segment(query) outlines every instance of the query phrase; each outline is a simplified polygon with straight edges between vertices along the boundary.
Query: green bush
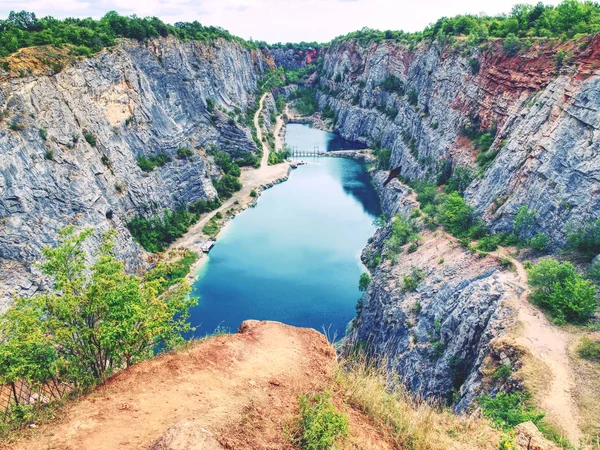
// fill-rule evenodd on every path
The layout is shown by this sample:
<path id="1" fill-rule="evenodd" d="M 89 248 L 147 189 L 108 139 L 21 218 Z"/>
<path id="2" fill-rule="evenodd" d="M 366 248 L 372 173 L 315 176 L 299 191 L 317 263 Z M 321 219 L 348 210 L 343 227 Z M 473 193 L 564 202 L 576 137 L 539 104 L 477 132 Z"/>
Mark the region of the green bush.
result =
<path id="1" fill-rule="evenodd" d="M 436 185 L 432 183 L 422 182 L 417 182 L 412 185 L 417 195 L 417 200 L 423 208 L 431 204 L 435 205 L 439 204 L 439 198 Z"/>
<path id="2" fill-rule="evenodd" d="M 373 152 L 376 159 L 376 168 L 379 170 L 389 170 L 390 168 L 391 150 L 378 148 L 375 148 Z"/>
<path id="3" fill-rule="evenodd" d="M 144 155 L 139 155 L 136 161 L 141 170 L 145 172 L 152 172 L 155 168 L 164 166 L 166 164 L 171 161 L 170 157 L 165 153 L 160 153 L 155 155 L 151 155 L 147 157 Z"/>
<path id="4" fill-rule="evenodd" d="M 83 134 L 84 138 L 88 143 L 90 146 L 95 147 L 96 145 L 96 139 L 94 135 L 90 132 L 86 130 L 83 130 Z"/>
<path id="5" fill-rule="evenodd" d="M 44 158 L 47 160 L 49 160 L 53 161 L 54 159 L 54 151 L 51 149 L 47 149 L 44 154 Z"/>
<path id="6" fill-rule="evenodd" d="M 189 308 L 196 303 L 196 299 L 188 296 L 189 288 L 183 284 L 176 289 L 164 290 L 161 279 L 146 280 L 127 272 L 123 263 L 114 257 L 115 230 L 104 234 L 99 249 L 94 256 L 94 263 L 89 265 L 83 247 L 93 231 L 89 230 L 76 234 L 73 226 L 60 231 L 58 246 L 54 248 L 44 248 L 42 272 L 54 279 L 53 289 L 29 298 L 16 299 L 10 309 L 0 317 L 0 334 L 4 337 L 0 343 L 0 385 L 6 385 L 23 379 L 37 386 L 51 382 L 78 388 L 84 388 L 104 379 L 109 375 L 146 358 L 153 357 L 157 351 L 164 351 L 183 341 L 182 334 L 193 330 L 187 322 Z"/>
<path id="7" fill-rule="evenodd" d="M 591 223 L 587 223 L 583 226 L 575 230 L 570 230 L 567 234 L 567 243 L 569 248 L 576 250 L 591 258 L 600 253 L 600 219 Z"/>
<path id="8" fill-rule="evenodd" d="M 159 280 L 162 288 L 164 290 L 184 280 L 189 273 L 191 267 L 198 259 L 198 254 L 190 251 L 186 251 L 183 256 L 176 261 L 170 262 L 161 262 L 154 267 L 145 274 L 144 279 L 147 281 Z"/>
<path id="9" fill-rule="evenodd" d="M 522 44 L 520 40 L 512 33 L 506 37 L 503 43 L 503 49 L 506 54 L 510 56 L 516 55 L 522 48 Z"/>
<path id="10" fill-rule="evenodd" d="M 531 300 L 536 304 L 549 312 L 557 323 L 571 322 L 580 323 L 587 321 L 598 307 L 597 290 L 588 280 L 584 280 L 569 262 L 560 263 L 552 259 L 546 259 L 528 269 L 528 282 L 532 289 Z"/>
<path id="11" fill-rule="evenodd" d="M 419 95 L 417 91 L 414 89 L 412 89 L 408 92 L 407 97 L 408 103 L 414 106 L 416 106 L 418 103 L 418 99 Z"/>
<path id="12" fill-rule="evenodd" d="M 487 252 L 495 251 L 501 243 L 502 239 L 502 235 L 498 234 L 491 234 L 480 239 L 477 246 L 477 249 Z"/>
<path id="13" fill-rule="evenodd" d="M 255 196 L 256 198 L 258 194 L 256 190 L 254 189 L 252 189 L 250 193 L 250 196 L 254 198 Z"/>
<path id="14" fill-rule="evenodd" d="M 220 227 L 215 218 L 214 216 L 203 228 L 202 232 L 210 237 L 214 237 L 218 234 L 220 230 Z"/>
<path id="15" fill-rule="evenodd" d="M 526 404 L 530 399 L 530 395 L 526 393 L 520 392 L 509 393 L 499 392 L 496 397 L 484 396 L 479 399 L 479 403 L 484 415 L 492 420 L 493 424 L 499 428 L 506 431 L 512 429 L 517 425 L 524 422 L 531 421 L 537 425 L 543 420 L 544 414 L 536 409 L 533 405 Z"/>
<path id="16" fill-rule="evenodd" d="M 220 199 L 227 199 L 231 197 L 234 193 L 242 189 L 242 185 L 238 179 L 238 178 L 232 175 L 227 174 L 222 176 L 220 180 L 213 181 L 213 184 L 218 194 Z"/>
<path id="17" fill-rule="evenodd" d="M 318 102 L 316 96 L 316 90 L 312 88 L 304 87 L 298 87 L 291 96 L 290 99 L 294 101 L 294 105 L 295 107 L 301 115 L 309 116 L 315 113 L 318 109 Z"/>
<path id="18" fill-rule="evenodd" d="M 48 132 L 47 129 L 42 127 L 42 128 L 39 129 L 39 134 L 42 140 L 46 141 L 48 136 Z"/>
<path id="19" fill-rule="evenodd" d="M 453 235 L 459 237 L 464 237 L 470 235 L 469 230 L 473 223 L 473 213 L 472 208 L 467 205 L 465 201 L 456 191 L 447 196 L 444 202 L 441 206 L 440 217 L 440 221 L 445 228 Z"/>
<path id="20" fill-rule="evenodd" d="M 191 157 L 193 155 L 193 151 L 190 148 L 184 147 L 177 149 L 177 155 L 179 159 L 183 159 Z"/>
<path id="21" fill-rule="evenodd" d="M 403 282 L 404 290 L 409 291 L 415 291 L 418 286 L 425 278 L 424 272 L 420 269 L 416 268 L 412 268 L 410 275 L 403 277 Z"/>
<path id="22" fill-rule="evenodd" d="M 512 375 L 512 368 L 510 365 L 506 364 L 501 364 L 495 371 L 493 375 L 494 380 L 495 379 L 500 379 L 504 380 L 508 378 Z"/>
<path id="23" fill-rule="evenodd" d="M 549 243 L 547 235 L 543 233 L 539 232 L 534 237 L 530 239 L 529 244 L 531 248 L 537 251 L 546 251 L 548 248 Z"/>
<path id="24" fill-rule="evenodd" d="M 513 220 L 513 228 L 515 235 L 522 239 L 526 236 L 535 223 L 536 210 L 530 210 L 525 204 L 518 209 L 516 214 Z"/>
<path id="25" fill-rule="evenodd" d="M 600 282 L 600 262 L 595 262 L 590 265 L 587 270 L 587 278 L 597 283 Z"/>
<path id="26" fill-rule="evenodd" d="M 298 419 L 296 437 L 296 442 L 301 449 L 310 450 L 327 450 L 337 448 L 336 443 L 346 438 L 348 434 L 348 417 L 344 414 L 338 411 L 328 394 L 320 394 L 309 396 L 305 395 L 300 398 L 300 415 Z"/>
<path id="27" fill-rule="evenodd" d="M 360 275 L 359 284 L 359 289 L 361 292 L 365 292 L 368 288 L 371 282 L 371 278 L 369 274 L 368 273 L 364 273 Z"/>
<path id="28" fill-rule="evenodd" d="M 417 239 L 417 234 L 418 228 L 413 220 L 405 218 L 398 214 L 392 222 L 391 233 L 385 242 L 386 246 L 391 252 L 396 254 L 399 253 L 404 245 L 413 240 Z"/>
<path id="29" fill-rule="evenodd" d="M 595 361 L 600 363 L 600 341 L 594 340 L 584 337 L 581 342 L 577 349 L 578 354 L 583 358 L 589 360 Z"/>
<path id="30" fill-rule="evenodd" d="M 198 215 L 215 210 L 221 205 L 220 201 L 216 198 L 214 199 L 200 199 L 193 203 L 188 206 L 188 211 L 193 214 Z"/>
<path id="31" fill-rule="evenodd" d="M 191 224 L 197 220 L 197 216 L 189 214 L 188 210 L 184 208 L 179 208 L 174 211 L 165 210 L 162 217 L 156 216 L 147 219 L 139 216 L 134 217 L 131 221 L 126 224 L 135 241 L 139 243 L 143 248 L 150 252 L 155 253 L 163 250 L 177 239 L 185 234 Z"/>
<path id="32" fill-rule="evenodd" d="M 462 196 L 468 187 L 475 178 L 475 171 L 468 167 L 457 167 L 447 183 L 445 190 L 448 193 L 455 191 L 459 193 Z"/>
<path id="33" fill-rule="evenodd" d="M 479 60 L 476 58 L 471 57 L 468 59 L 468 63 L 471 70 L 471 73 L 475 75 L 479 73 L 481 65 L 480 64 Z"/>
<path id="34" fill-rule="evenodd" d="M 268 165 L 273 165 L 282 163 L 290 157 L 290 152 L 288 148 L 285 148 L 279 151 L 273 151 L 269 152 L 268 159 Z"/>
<path id="35" fill-rule="evenodd" d="M 396 93 L 399 95 L 404 95 L 404 89 L 405 91 L 404 83 L 400 79 L 393 75 L 389 75 L 384 81 L 381 85 L 382 89 L 389 92 Z"/>

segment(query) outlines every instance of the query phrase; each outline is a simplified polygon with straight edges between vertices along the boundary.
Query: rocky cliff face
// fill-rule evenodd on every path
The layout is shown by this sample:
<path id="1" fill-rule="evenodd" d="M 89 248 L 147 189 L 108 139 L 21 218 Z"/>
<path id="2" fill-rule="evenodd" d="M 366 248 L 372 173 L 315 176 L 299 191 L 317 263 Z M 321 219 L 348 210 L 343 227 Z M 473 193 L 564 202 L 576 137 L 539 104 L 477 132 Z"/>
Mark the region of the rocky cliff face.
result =
<path id="1" fill-rule="evenodd" d="M 564 244 L 566 225 L 577 226 L 600 217 L 598 170 L 600 161 L 597 157 L 600 99 L 598 87 L 600 80 L 596 70 L 600 39 L 562 44 L 537 44 L 515 56 L 506 56 L 499 42 L 484 50 L 424 44 L 411 49 L 398 43 L 361 44 L 354 41 L 337 42 L 324 53 L 324 68 L 319 84 L 320 107 L 330 106 L 337 114 L 336 127 L 344 137 L 392 150 L 391 167 L 409 179 L 434 179 L 444 164 L 474 167 L 479 174 L 466 192 L 466 198 L 495 230 L 510 230 L 515 213 L 523 204 L 536 211 L 536 222 L 530 233 L 545 232 L 556 246 Z M 493 161 L 487 169 L 480 168 L 475 161 L 479 152 L 462 131 L 466 127 L 483 133 L 496 131 L 494 142 L 487 154 Z M 554 57 L 560 49 L 571 56 L 560 68 Z"/>
<path id="2" fill-rule="evenodd" d="M 391 223 L 379 230 L 370 244 L 364 249 L 362 257 L 366 265 L 372 267 L 372 282 L 364 296 L 361 311 L 353 322 L 349 339 L 367 343 L 371 351 L 385 358 L 386 362 L 413 392 L 446 400 L 460 411 L 471 405 L 482 392 L 482 385 L 492 349 L 492 341 L 508 331 L 514 322 L 507 300 L 516 294 L 513 277 L 492 257 L 482 258 L 466 249 L 449 236 L 428 231 L 422 232 L 422 243 L 415 253 L 404 252 L 394 261 L 382 256 L 382 262 L 373 268 L 373 262 L 379 259 L 384 252 L 385 242 L 391 231 Z M 374 179 L 382 200 L 382 207 L 387 212 L 408 217 L 416 205 L 413 195 L 407 187 L 395 180 L 383 186 L 388 174 L 379 171 Z M 406 287 L 403 277 L 412 277 L 419 272 L 422 280 L 414 290 Z"/>
<path id="3" fill-rule="evenodd" d="M 546 232 L 554 247 L 564 245 L 566 230 L 600 218 L 598 138 L 600 99 L 599 78 L 596 67 L 600 38 L 589 41 L 559 44 L 538 44 L 513 56 L 506 55 L 498 42 L 484 50 L 421 43 L 413 49 L 390 41 L 366 45 L 353 41 L 337 42 L 324 52 L 324 67 L 317 84 L 320 109 L 331 108 L 336 114 L 336 129 L 346 138 L 391 150 L 390 172 L 376 173 L 375 180 L 385 210 L 391 217 L 398 213 L 407 218 L 415 207 L 414 194 L 395 177 L 434 181 L 444 167 L 471 167 L 475 176 L 464 196 L 494 231 L 512 231 L 514 216 L 522 205 L 535 212 L 535 222 L 528 233 Z M 479 258 L 445 235 L 422 231 L 422 243 L 414 253 L 404 252 L 393 262 L 381 256 L 392 227 L 390 222 L 378 232 L 363 254 L 363 259 L 372 271 L 372 282 L 363 299 L 361 312 L 353 323 L 352 338 L 365 342 L 389 364 L 412 391 L 447 399 L 459 412 L 470 406 L 479 395 L 490 389 L 485 373 L 502 357 L 493 345 L 514 323 L 508 300 L 518 295 L 514 276 L 492 257 Z M 478 163 L 477 139 L 488 132 L 494 140 L 486 154 L 489 164 Z M 415 290 L 405 288 L 404 277 L 421 277 Z M 560 50 L 572 55 L 560 68 L 554 55 Z"/>
<path id="4" fill-rule="evenodd" d="M 0 103 L 3 117 L 0 132 L 0 311 L 12 295 L 28 295 L 39 288 L 39 281 L 30 265 L 39 258 L 41 247 L 55 242 L 58 230 L 68 224 L 104 230 L 114 227 L 119 231 L 118 252 L 134 268 L 142 263 L 142 250 L 133 241 L 125 227 L 125 222 L 135 214 L 149 215 L 216 195 L 210 178 L 217 175 L 202 151 L 197 151 L 189 158 L 177 159 L 177 150 L 182 147 L 203 148 L 212 144 L 233 154 L 254 151 L 250 130 L 243 125 L 242 114 L 255 100 L 256 83 L 268 69 L 267 59 L 259 52 L 251 51 L 236 43 L 220 40 L 209 43 L 181 42 L 173 38 L 164 38 L 146 44 L 125 40 L 116 47 L 75 63 L 55 75 L 6 78 L 0 84 Z M 136 157 L 166 153 L 172 161 L 147 174 L 136 165 Z"/>

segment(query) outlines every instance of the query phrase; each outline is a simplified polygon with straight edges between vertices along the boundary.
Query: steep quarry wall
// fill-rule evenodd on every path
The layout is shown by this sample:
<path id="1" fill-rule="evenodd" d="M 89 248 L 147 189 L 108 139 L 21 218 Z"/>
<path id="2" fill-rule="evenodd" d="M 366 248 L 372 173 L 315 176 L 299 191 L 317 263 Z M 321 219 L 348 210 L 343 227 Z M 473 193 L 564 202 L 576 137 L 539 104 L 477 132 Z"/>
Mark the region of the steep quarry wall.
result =
<path id="1" fill-rule="evenodd" d="M 477 169 L 478 175 L 466 193 L 466 198 L 495 230 L 510 230 L 515 213 L 522 204 L 537 212 L 532 234 L 540 231 L 549 235 L 554 246 L 564 245 L 566 225 L 577 226 L 600 217 L 598 170 L 600 161 L 597 157 L 600 101 L 597 68 L 600 38 L 589 41 L 536 44 L 514 56 L 505 55 L 500 42 L 488 44 L 486 49 L 421 44 L 412 49 L 402 44 L 389 41 L 373 44 L 345 41 L 334 44 L 324 54 L 324 67 L 319 83 L 321 108 L 328 106 L 337 114 L 336 127 L 344 137 L 392 150 L 391 167 L 409 179 L 434 179 L 446 160 L 455 166 L 469 166 Z M 481 170 L 475 162 L 478 151 L 462 131 L 466 127 L 482 131 L 497 130 L 490 152 L 498 152 L 490 167 Z M 560 68 L 554 57 L 560 50 L 571 56 Z M 388 83 L 392 76 L 397 84 Z"/>
<path id="2" fill-rule="evenodd" d="M 250 130 L 243 125 L 242 114 L 254 101 L 258 81 L 269 68 L 266 58 L 260 52 L 248 50 L 237 43 L 221 40 L 208 43 L 182 42 L 170 37 L 143 43 L 123 39 L 116 47 L 75 63 L 54 75 L 6 77 L 0 83 L 0 107 L 3 119 L 0 125 L 0 311 L 13 295 L 28 295 L 37 290 L 36 269 L 28 267 L 39 258 L 41 247 L 55 243 L 58 231 L 68 224 L 104 230 L 114 227 L 119 231 L 118 253 L 134 268 L 142 263 L 142 250 L 132 239 L 125 227 L 125 222 L 135 214 L 151 214 L 216 195 L 210 177 L 219 176 L 201 151 L 188 158 L 177 159 L 177 150 L 182 147 L 205 147 L 212 144 L 235 155 L 254 150 Z M 137 156 L 165 153 L 173 160 L 147 174 L 136 165 Z M 233 120 L 226 114 L 235 111 Z M 214 101 L 214 107 L 207 103 L 207 99 Z"/>
<path id="3" fill-rule="evenodd" d="M 383 257 L 380 263 L 373 267 L 373 261 L 384 252 L 385 242 L 391 232 L 391 223 L 379 230 L 361 256 L 366 265 L 371 267 L 372 281 L 363 298 L 362 307 L 352 326 L 349 340 L 367 343 L 372 352 L 384 358 L 387 364 L 411 390 L 429 398 L 433 396 L 453 404 L 458 411 L 462 411 L 473 403 L 484 391 L 485 373 L 496 360 L 493 341 L 502 336 L 514 325 L 514 315 L 508 301 L 518 295 L 514 276 L 493 257 L 482 258 L 461 246 L 456 239 L 443 233 L 422 230 L 422 243 L 414 253 L 402 252 L 395 262 Z M 375 183 L 381 197 L 384 211 L 406 217 L 418 206 L 409 188 L 394 180 L 383 186 L 388 173 L 378 172 L 375 176 Z M 421 272 L 422 281 L 415 290 L 407 289 L 403 278 L 413 276 L 416 270 Z"/>

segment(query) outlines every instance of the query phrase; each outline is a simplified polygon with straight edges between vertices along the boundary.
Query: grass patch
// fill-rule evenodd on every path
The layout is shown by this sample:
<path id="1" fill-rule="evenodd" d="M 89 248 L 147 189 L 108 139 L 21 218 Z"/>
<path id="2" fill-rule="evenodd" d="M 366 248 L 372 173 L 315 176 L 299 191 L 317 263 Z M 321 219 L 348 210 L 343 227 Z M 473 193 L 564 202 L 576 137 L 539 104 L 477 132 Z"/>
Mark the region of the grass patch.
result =
<path id="1" fill-rule="evenodd" d="M 213 217 L 203 228 L 202 230 L 204 234 L 208 235 L 210 237 L 215 237 L 219 232 L 220 231 L 220 227 L 215 217 Z"/>
<path id="2" fill-rule="evenodd" d="M 299 400 L 300 412 L 296 427 L 295 442 L 301 449 L 310 450 L 325 450 L 338 448 L 334 445 L 348 437 L 348 416 L 339 411 L 333 403 L 329 393 L 322 393 L 314 395 L 303 395 Z"/>
<path id="3" fill-rule="evenodd" d="M 396 448 L 416 450 L 456 450 L 468 448 L 475 448 L 483 450 L 498 450 L 501 433 L 491 427 L 488 421 L 477 417 L 458 416 L 448 410 L 426 401 L 400 387 L 396 374 L 387 369 L 388 365 L 383 360 L 376 364 L 362 353 L 358 352 L 349 354 L 340 363 L 336 380 L 341 392 L 345 394 L 345 401 L 368 417 L 379 432 Z M 390 386 L 398 386 L 391 390 Z"/>
<path id="4" fill-rule="evenodd" d="M 584 359 L 600 363 L 600 341 L 589 339 L 591 338 L 583 337 L 577 349 L 579 356 Z"/>

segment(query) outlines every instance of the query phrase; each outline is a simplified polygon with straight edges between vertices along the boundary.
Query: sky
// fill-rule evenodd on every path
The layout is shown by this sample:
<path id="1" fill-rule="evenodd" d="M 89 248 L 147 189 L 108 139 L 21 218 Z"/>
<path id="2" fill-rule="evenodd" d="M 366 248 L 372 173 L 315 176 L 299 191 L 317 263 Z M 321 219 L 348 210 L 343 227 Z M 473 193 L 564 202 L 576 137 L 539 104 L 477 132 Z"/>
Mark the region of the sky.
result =
<path id="1" fill-rule="evenodd" d="M 5 18 L 11 10 L 18 11 L 25 10 L 34 12 L 39 17 L 50 15 L 57 18 L 74 17 L 88 17 L 99 18 L 107 11 L 114 10 L 124 15 L 156 16 L 168 23 L 197 20 L 204 25 L 220 26 L 243 38 L 265 41 L 269 43 L 311 41 L 326 42 L 337 36 L 366 27 L 383 30 L 419 31 L 441 17 L 467 13 L 476 14 L 482 13 L 491 14 L 508 13 L 515 3 L 537 3 L 538 0 L 457 0 L 453 1 L 445 0 L 96 0 L 0 0 L 0 17 Z M 559 0 L 544 0 L 545 4 L 556 4 Z"/>

